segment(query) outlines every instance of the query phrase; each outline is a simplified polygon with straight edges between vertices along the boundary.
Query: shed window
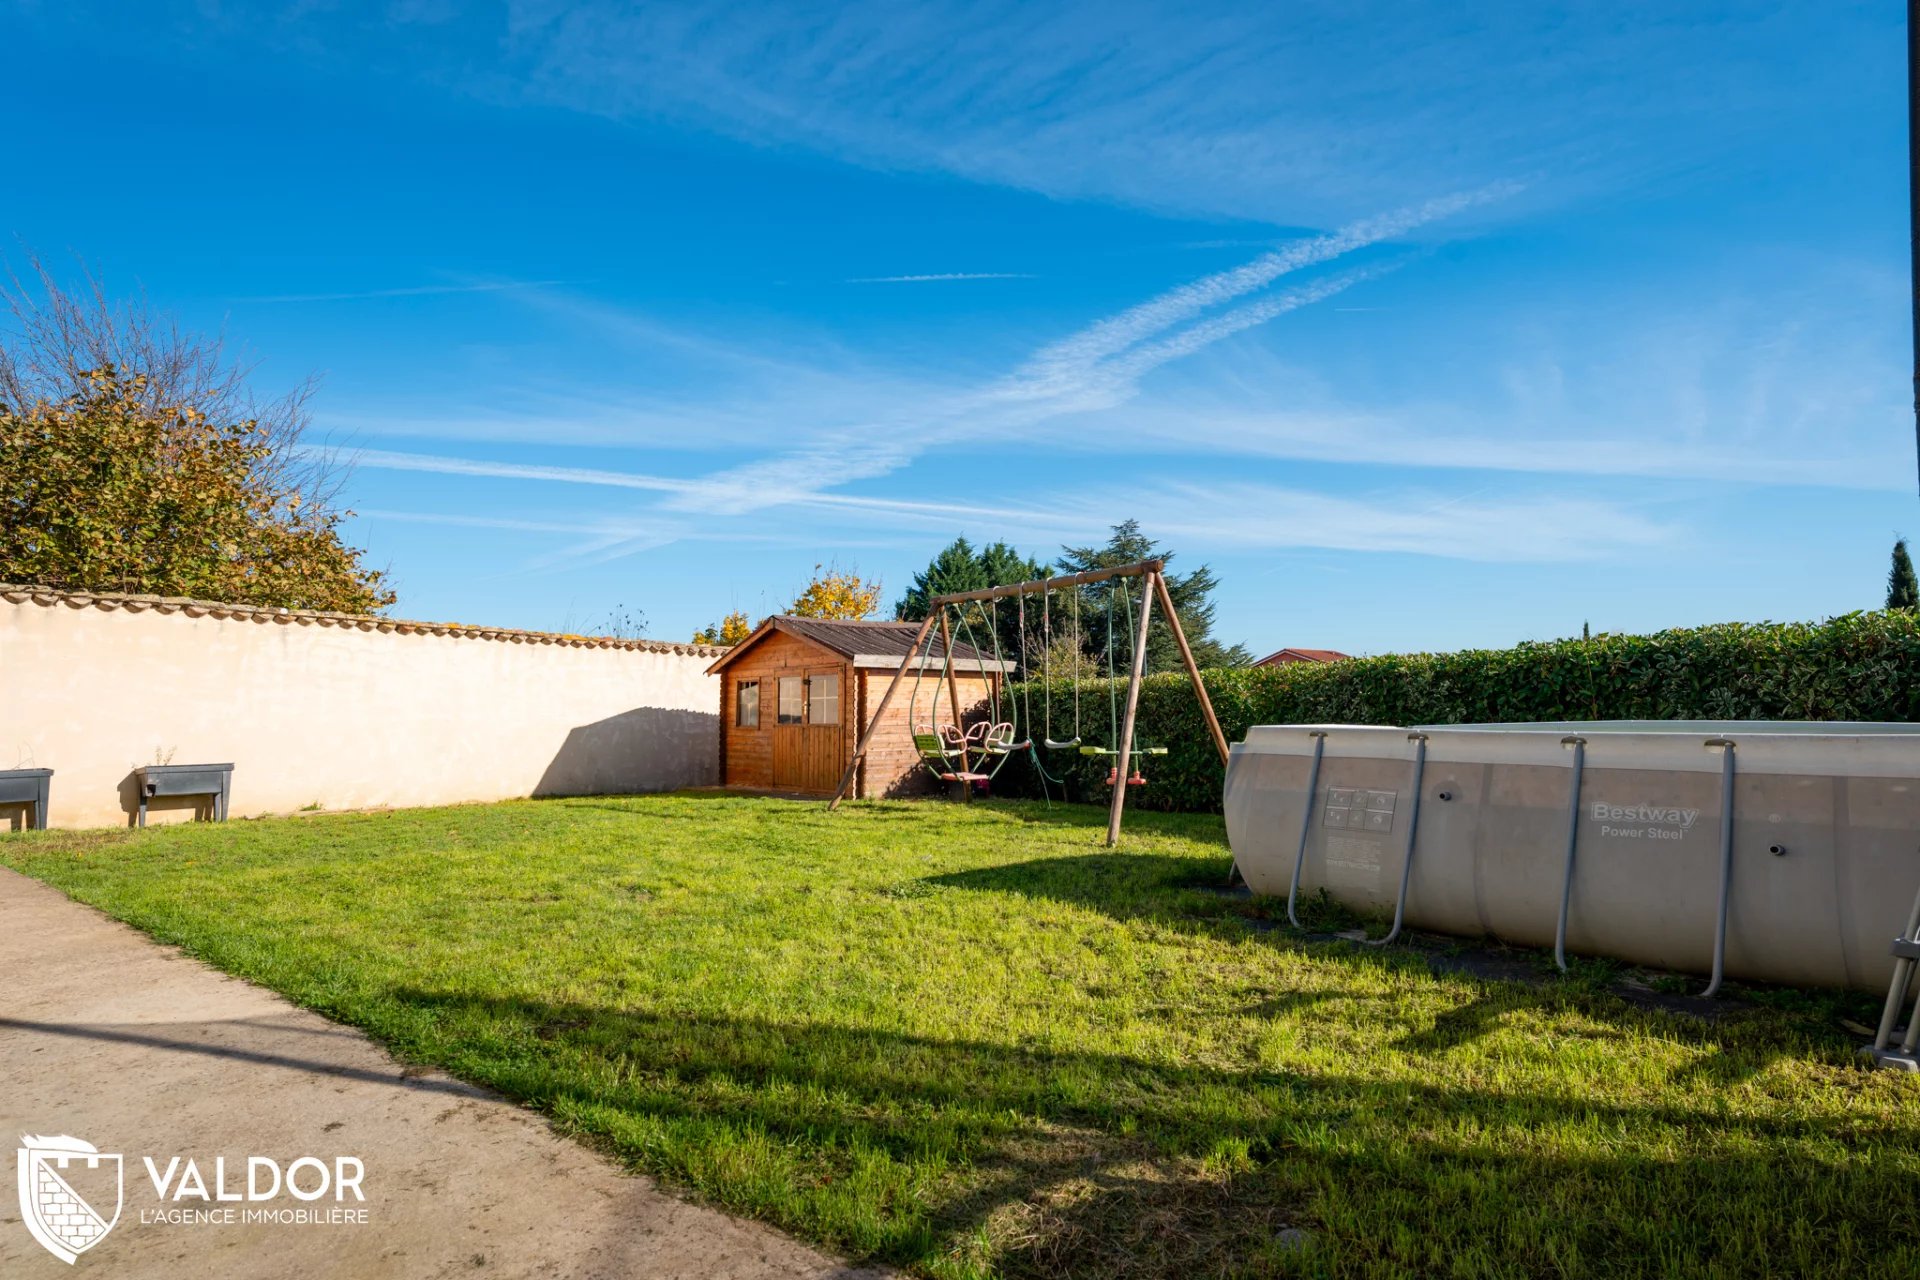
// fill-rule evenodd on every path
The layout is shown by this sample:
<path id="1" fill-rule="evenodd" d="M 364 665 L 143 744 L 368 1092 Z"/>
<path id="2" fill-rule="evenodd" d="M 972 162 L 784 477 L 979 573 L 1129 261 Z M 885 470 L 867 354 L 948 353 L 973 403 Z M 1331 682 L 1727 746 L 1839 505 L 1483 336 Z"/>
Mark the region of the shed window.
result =
<path id="1" fill-rule="evenodd" d="M 759 722 L 759 681 L 738 681 L 736 693 L 736 726 L 741 727 L 757 727 Z"/>
<path id="2" fill-rule="evenodd" d="M 808 678 L 808 722 L 815 725 L 830 725 L 839 723 L 839 682 L 837 674 L 817 674 Z"/>
<path id="3" fill-rule="evenodd" d="M 777 723 L 784 725 L 805 723 L 805 682 L 803 676 L 779 677 L 778 692 Z"/>

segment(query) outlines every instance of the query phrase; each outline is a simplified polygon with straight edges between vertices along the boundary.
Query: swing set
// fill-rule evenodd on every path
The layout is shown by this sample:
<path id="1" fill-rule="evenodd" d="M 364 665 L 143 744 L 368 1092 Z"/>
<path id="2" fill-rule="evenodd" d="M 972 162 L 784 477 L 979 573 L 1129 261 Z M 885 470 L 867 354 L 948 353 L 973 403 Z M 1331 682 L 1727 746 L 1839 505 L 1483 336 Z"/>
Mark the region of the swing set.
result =
<path id="1" fill-rule="evenodd" d="M 828 808 L 839 807 L 899 687 L 913 671 L 908 716 L 915 749 L 923 765 L 939 780 L 969 789 L 989 782 L 1015 755 L 1026 755 L 1044 781 L 1061 782 L 1045 771 L 1042 751 L 1112 759 L 1105 783 L 1112 788 L 1106 846 L 1117 844 L 1127 789 L 1145 784 L 1137 758 L 1166 755 L 1166 746 L 1140 746 L 1136 734 L 1138 700 L 1146 662 L 1148 636 L 1156 599 L 1176 641 L 1198 703 L 1224 767 L 1229 750 L 1166 586 L 1162 560 L 1150 560 L 1105 569 L 932 597 L 926 618 L 862 733 Z M 1051 600 L 1054 592 L 1067 591 L 1074 650 L 1081 651 L 1080 587 L 1108 581 L 1104 651 L 1109 697 L 1108 744 L 1089 744 L 1084 737 L 1078 664 L 1073 676 L 1074 720 L 1072 737 L 1055 739 L 1051 719 Z M 953 660 L 955 629 L 977 652 L 971 620 L 979 618 L 992 638 L 992 651 L 1003 672 L 997 602 L 1012 597 L 1017 609 L 1021 675 L 1028 675 L 1026 599 L 1036 594 L 1041 598 L 1043 721 L 1039 742 L 1033 740 L 1030 684 L 1023 684 L 1025 715 L 1000 680 L 992 681 L 989 714 L 969 727 L 964 724 Z M 1122 622 L 1132 643 L 1124 705 L 1119 694 L 1115 646 L 1116 622 Z M 948 720 L 940 721 L 937 690 L 926 718 L 920 715 L 920 689 L 930 667 L 938 670 L 936 684 L 945 686 Z M 1137 616 L 1127 582 L 1139 579 Z"/>

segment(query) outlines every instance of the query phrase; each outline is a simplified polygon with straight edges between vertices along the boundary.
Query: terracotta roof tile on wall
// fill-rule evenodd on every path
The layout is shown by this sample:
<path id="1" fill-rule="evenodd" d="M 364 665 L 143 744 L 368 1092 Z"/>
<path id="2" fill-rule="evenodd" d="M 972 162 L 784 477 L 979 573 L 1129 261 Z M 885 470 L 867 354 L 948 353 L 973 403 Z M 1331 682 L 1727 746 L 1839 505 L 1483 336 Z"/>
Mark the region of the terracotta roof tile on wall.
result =
<path id="1" fill-rule="evenodd" d="M 0 599 L 16 604 L 29 602 L 46 607 L 92 608 L 137 613 L 153 610 L 158 613 L 305 626 L 314 625 L 409 635 L 420 634 L 515 643 L 652 652 L 711 658 L 725 654 L 726 647 L 639 639 L 633 640 L 530 631 L 459 624 L 399 620 L 381 616 L 276 608 L 127 593 L 82 592 L 28 585 L 0 584 Z"/>

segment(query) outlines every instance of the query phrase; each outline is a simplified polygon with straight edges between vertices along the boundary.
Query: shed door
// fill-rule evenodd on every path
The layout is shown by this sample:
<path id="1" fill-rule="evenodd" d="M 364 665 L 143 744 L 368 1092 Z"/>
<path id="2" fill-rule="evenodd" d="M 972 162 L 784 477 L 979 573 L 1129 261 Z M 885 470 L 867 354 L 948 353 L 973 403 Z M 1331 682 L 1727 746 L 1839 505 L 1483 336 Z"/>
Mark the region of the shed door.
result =
<path id="1" fill-rule="evenodd" d="M 830 793 L 838 783 L 843 764 L 845 686 L 839 668 L 823 668 L 779 676 L 775 682 L 775 722 L 773 728 L 773 784 L 776 789 Z"/>

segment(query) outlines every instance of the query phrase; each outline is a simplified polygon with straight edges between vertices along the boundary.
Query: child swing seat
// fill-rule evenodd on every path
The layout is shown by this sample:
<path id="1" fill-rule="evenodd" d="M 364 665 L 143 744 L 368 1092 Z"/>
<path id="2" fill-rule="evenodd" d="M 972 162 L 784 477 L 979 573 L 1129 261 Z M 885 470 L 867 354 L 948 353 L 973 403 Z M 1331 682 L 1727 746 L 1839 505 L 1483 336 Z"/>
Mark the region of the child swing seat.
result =
<path id="1" fill-rule="evenodd" d="M 988 780 L 991 775 L 973 771 L 960 766 L 966 755 L 967 736 L 951 725 L 934 726 L 919 724 L 914 726 L 912 736 L 915 748 L 922 762 L 942 781 L 969 783 Z"/>
<path id="2" fill-rule="evenodd" d="M 987 723 L 982 722 L 969 731 L 968 738 L 973 741 L 977 735 L 977 748 L 985 755 L 1002 756 L 1031 748 L 1031 741 L 1017 741 L 1014 725 L 1010 722 Z"/>
<path id="3" fill-rule="evenodd" d="M 1121 754 L 1118 750 L 1092 746 L 1083 746 L 1079 748 L 1081 755 L 1089 757 L 1115 757 L 1115 762 L 1110 768 L 1103 784 L 1109 787 L 1115 786 L 1119 782 L 1117 757 Z M 1167 755 L 1166 747 L 1153 747 L 1135 746 L 1129 755 L 1135 760 L 1142 755 Z M 1137 763 L 1132 763 L 1132 773 L 1126 780 L 1127 786 L 1144 786 L 1148 781 L 1141 772 Z"/>

